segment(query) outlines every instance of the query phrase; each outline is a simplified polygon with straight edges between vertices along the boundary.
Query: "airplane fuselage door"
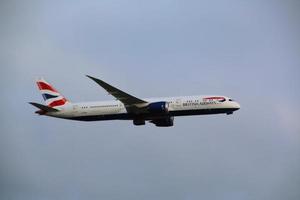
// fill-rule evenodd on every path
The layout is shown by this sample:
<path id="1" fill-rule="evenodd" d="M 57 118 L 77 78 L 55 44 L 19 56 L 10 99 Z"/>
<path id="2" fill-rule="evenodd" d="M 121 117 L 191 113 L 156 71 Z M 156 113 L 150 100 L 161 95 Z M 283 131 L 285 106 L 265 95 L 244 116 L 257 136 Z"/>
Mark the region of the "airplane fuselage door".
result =
<path id="1" fill-rule="evenodd" d="M 79 113 L 79 106 L 77 105 L 73 105 L 73 114 L 76 115 Z"/>
<path id="2" fill-rule="evenodd" d="M 182 107 L 182 103 L 181 99 L 176 99 L 175 102 L 175 109 L 181 109 Z"/>

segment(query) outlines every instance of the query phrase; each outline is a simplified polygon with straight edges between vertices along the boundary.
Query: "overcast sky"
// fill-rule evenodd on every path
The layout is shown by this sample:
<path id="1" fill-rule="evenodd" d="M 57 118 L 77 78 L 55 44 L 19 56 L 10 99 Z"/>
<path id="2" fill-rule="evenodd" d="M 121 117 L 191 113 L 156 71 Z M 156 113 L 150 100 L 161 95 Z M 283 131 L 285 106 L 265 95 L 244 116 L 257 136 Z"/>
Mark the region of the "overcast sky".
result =
<path id="1" fill-rule="evenodd" d="M 0 82 L 1 86 L 0 157 L 0 199 L 24 200 L 42 200 L 63 199 L 150 200 L 154 199 L 177 200 L 205 199 L 216 200 L 300 200 L 300 114 L 299 102 L 300 70 L 300 1 L 234 0 L 223 1 L 179 0 L 156 0 L 148 1 L 126 0 L 82 1 L 23 1 L 0 1 Z M 93 122 L 89 123 L 63 120 L 34 115 L 36 109 L 29 105 L 28 101 L 43 102 L 35 84 L 35 79 L 42 76 L 51 83 L 72 102 L 114 99 L 88 78 L 86 74 L 100 78 L 140 98 L 149 97 L 207 94 L 216 94 L 230 96 L 238 101 L 242 108 L 232 115 L 200 116 L 175 118 L 175 126 L 171 128 L 157 128 L 151 124 L 141 127 L 134 127 L 130 121 Z"/>

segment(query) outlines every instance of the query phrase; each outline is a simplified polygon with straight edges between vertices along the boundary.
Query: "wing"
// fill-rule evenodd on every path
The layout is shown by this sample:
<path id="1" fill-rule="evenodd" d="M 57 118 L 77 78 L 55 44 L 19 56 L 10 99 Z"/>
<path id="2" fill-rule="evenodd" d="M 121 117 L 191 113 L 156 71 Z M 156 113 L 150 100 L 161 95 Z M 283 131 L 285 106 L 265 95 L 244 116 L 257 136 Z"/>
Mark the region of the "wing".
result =
<path id="1" fill-rule="evenodd" d="M 116 88 L 101 80 L 87 75 L 87 77 L 88 77 L 94 81 L 99 85 L 104 88 L 107 92 L 113 96 L 118 100 L 122 102 L 126 107 L 130 107 L 135 106 L 139 104 L 142 104 L 149 103 L 141 99 L 135 97 L 122 91 L 117 88 Z"/>

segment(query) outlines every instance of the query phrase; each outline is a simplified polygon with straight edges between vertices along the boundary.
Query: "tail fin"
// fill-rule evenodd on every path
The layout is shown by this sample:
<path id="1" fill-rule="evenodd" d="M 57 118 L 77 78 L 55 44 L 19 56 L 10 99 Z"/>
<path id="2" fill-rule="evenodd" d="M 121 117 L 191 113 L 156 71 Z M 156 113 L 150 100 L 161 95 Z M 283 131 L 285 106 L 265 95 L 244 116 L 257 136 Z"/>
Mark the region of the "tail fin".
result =
<path id="1" fill-rule="evenodd" d="M 40 91 L 41 92 L 47 106 L 50 107 L 54 107 L 66 105 L 66 104 L 70 102 L 63 96 L 53 87 L 43 79 L 42 78 L 37 80 L 37 84 Z"/>

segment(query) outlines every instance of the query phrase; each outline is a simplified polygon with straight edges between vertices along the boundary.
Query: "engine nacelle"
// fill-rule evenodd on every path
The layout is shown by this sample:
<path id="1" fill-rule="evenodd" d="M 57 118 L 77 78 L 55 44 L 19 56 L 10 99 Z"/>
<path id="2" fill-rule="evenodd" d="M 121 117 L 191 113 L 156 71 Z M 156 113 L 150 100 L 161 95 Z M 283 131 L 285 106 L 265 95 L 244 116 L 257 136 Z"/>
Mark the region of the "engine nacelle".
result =
<path id="1" fill-rule="evenodd" d="M 151 103 L 147 106 L 149 107 L 147 108 L 150 113 L 168 113 L 169 111 L 169 103 L 167 102 L 153 102 L 155 103 Z"/>
<path id="2" fill-rule="evenodd" d="M 150 122 L 153 123 L 158 127 L 172 127 L 174 124 L 174 117 L 170 117 L 161 119 L 153 120 Z"/>
<path id="3" fill-rule="evenodd" d="M 137 126 L 145 125 L 145 120 L 141 119 L 134 119 L 133 122 L 134 125 Z"/>

